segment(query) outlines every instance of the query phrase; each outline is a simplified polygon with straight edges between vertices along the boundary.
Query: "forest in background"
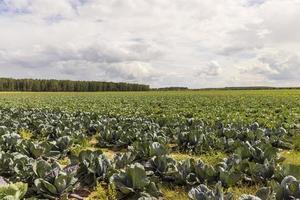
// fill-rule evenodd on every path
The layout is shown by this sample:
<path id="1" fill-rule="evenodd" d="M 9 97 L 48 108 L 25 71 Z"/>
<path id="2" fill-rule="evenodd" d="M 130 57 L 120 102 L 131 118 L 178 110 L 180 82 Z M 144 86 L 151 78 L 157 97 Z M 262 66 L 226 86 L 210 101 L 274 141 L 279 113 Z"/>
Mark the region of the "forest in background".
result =
<path id="1" fill-rule="evenodd" d="M 44 91 L 57 92 L 59 91 L 64 92 L 64 91 L 71 92 L 78 91 L 82 92 L 101 91 L 146 91 L 150 89 L 149 85 L 138 84 L 132 83 L 126 83 L 122 82 L 118 83 L 114 82 L 109 82 L 87 81 L 81 81 L 61 80 L 57 80 L 53 79 L 49 80 L 41 79 L 22 79 L 4 78 L 0 78 L 0 91 L 33 91 L 40 92 Z"/>

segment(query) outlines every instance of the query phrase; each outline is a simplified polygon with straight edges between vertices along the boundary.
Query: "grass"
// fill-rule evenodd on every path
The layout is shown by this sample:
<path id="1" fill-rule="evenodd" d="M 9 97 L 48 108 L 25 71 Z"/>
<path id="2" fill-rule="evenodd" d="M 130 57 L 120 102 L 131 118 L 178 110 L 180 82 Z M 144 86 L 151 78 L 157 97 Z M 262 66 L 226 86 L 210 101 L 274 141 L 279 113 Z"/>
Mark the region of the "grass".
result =
<path id="1" fill-rule="evenodd" d="M 90 144 L 88 139 L 84 139 L 80 144 L 77 144 L 71 148 L 71 150 L 72 154 L 78 156 L 81 151 L 86 150 L 94 150 L 94 147 Z"/>
<path id="2" fill-rule="evenodd" d="M 103 185 L 98 184 L 95 188 L 95 190 L 85 199 L 88 200 L 108 200 L 107 194 L 105 189 L 101 186 Z"/>
<path id="3" fill-rule="evenodd" d="M 254 185 L 250 186 L 244 186 L 232 187 L 227 190 L 227 192 L 231 192 L 232 193 L 234 197 L 233 199 L 239 199 L 239 198 L 242 194 L 246 194 L 255 195 L 255 194 L 257 191 L 261 186 L 257 185 Z"/>
<path id="4" fill-rule="evenodd" d="M 295 150 L 300 151 L 300 135 L 295 135 L 297 136 L 292 137 L 292 140 L 294 147 Z"/>
<path id="5" fill-rule="evenodd" d="M 89 144 L 93 146 L 96 146 L 98 143 L 98 141 L 96 137 L 98 136 L 94 135 L 93 136 L 89 138 Z"/>
<path id="6" fill-rule="evenodd" d="M 184 189 L 186 188 L 175 186 L 167 186 L 162 185 L 161 190 L 164 196 L 163 197 L 164 200 L 189 200 L 189 198 L 186 190 Z"/>
<path id="7" fill-rule="evenodd" d="M 189 200 L 188 193 L 184 187 L 174 186 L 164 186 L 164 184 L 161 188 L 161 190 L 163 194 L 163 199 L 166 200 Z M 224 189 L 224 192 L 231 192 L 233 194 L 234 198 L 235 199 L 239 199 L 240 196 L 244 194 L 248 194 L 255 195 L 257 191 L 261 186 L 259 185 L 254 185 L 252 186 L 246 186 L 232 187 L 230 188 L 226 191 Z"/>
<path id="8" fill-rule="evenodd" d="M 221 161 L 225 158 L 227 157 L 227 155 L 221 152 L 217 152 L 204 154 L 196 156 L 196 155 L 183 154 L 181 153 L 173 152 L 172 154 L 171 152 L 171 157 L 172 157 L 178 161 L 192 158 L 193 159 L 197 160 L 201 159 L 204 162 L 211 165 L 214 165 Z"/>
<path id="9" fill-rule="evenodd" d="M 113 159 L 115 154 L 116 154 L 116 152 L 107 148 L 101 148 L 101 150 L 102 150 L 104 155 L 109 159 L 112 160 Z"/>
<path id="10" fill-rule="evenodd" d="M 283 162 L 283 164 L 291 164 L 295 165 L 300 166 L 300 151 L 296 151 L 290 150 L 291 151 L 286 150 L 281 152 L 280 151 L 280 156 L 284 157 L 286 159 Z"/>
<path id="11" fill-rule="evenodd" d="M 114 151 L 108 148 L 103 148 L 97 147 L 98 142 L 95 135 L 91 137 L 85 138 L 80 144 L 76 144 L 76 145 L 72 147 L 71 151 L 73 155 L 77 155 L 78 156 L 81 151 L 84 150 L 90 150 L 92 151 L 101 150 L 103 153 L 107 158 L 112 160 L 114 156 L 116 153 L 116 151 Z"/>
<path id="12" fill-rule="evenodd" d="M 84 150 L 88 150 L 95 151 L 100 149 L 101 148 L 97 148 L 96 145 L 97 142 L 94 136 L 90 137 L 88 137 L 84 139 L 79 143 L 81 144 L 77 144 L 71 148 L 71 151 L 73 155 L 77 155 L 78 156 L 81 151 Z"/>

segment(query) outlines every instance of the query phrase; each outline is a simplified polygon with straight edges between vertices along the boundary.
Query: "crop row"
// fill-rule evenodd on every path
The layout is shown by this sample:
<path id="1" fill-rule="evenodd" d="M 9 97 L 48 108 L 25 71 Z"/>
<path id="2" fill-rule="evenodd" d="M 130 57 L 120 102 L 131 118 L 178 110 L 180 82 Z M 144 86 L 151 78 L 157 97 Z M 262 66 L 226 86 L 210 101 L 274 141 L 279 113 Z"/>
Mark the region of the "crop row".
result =
<path id="1" fill-rule="evenodd" d="M 161 184 L 169 184 L 185 186 L 189 189 L 189 198 L 194 199 L 233 199 L 232 194 L 226 192 L 228 187 L 244 185 L 253 185 L 257 184 L 265 186 L 257 192 L 257 198 L 245 195 L 240 199 L 258 198 L 265 199 L 284 199 L 300 198 L 299 179 L 299 168 L 291 165 L 285 166 L 281 164 L 282 159 L 278 155 L 279 149 L 289 149 L 294 148 L 289 138 L 295 134 L 295 130 L 281 127 L 269 128 L 262 127 L 256 122 L 248 124 L 239 122 L 227 123 L 217 119 L 213 124 L 204 121 L 188 118 L 183 122 L 163 124 L 150 119 L 121 117 L 112 117 L 86 112 L 68 112 L 57 110 L 9 108 L 2 108 L 0 114 L 1 121 L 0 134 L 0 176 L 1 188 L 0 197 L 8 199 L 20 199 L 24 196 L 28 199 L 63 199 L 72 198 L 83 199 L 85 195 L 79 190 L 83 188 L 92 188 L 98 184 L 105 184 L 112 193 L 108 195 L 120 199 L 156 199 L 163 196 L 159 188 Z M 200 160 L 187 159 L 182 161 L 176 161 L 169 155 L 173 150 L 185 153 L 201 154 L 207 152 L 222 151 L 231 156 L 213 166 Z M 115 155 L 113 159 L 108 159 L 99 149 L 103 147 L 127 151 Z M 95 137 L 98 149 L 93 151 L 80 148 L 86 139 Z M 71 161 L 66 165 L 60 164 L 66 157 Z"/>

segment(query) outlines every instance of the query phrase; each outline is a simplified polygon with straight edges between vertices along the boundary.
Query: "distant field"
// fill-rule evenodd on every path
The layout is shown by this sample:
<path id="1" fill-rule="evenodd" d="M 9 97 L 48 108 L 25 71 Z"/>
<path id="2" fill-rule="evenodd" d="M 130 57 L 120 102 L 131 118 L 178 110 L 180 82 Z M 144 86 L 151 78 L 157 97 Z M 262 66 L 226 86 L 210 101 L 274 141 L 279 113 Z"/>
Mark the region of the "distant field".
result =
<path id="1" fill-rule="evenodd" d="M 71 92 L 59 93 L 53 93 L 49 92 L 43 93 L 19 92 L 0 92 L 0 106 L 11 107 L 54 108 L 71 111 L 80 111 L 95 112 L 107 115 L 136 116 L 149 118 L 183 119 L 192 117 L 206 121 L 219 119 L 231 122 L 238 121 L 252 122 L 257 121 L 267 126 L 277 125 L 286 122 L 297 122 L 300 118 L 300 90 L 249 90 L 215 91 L 191 91 L 169 92 L 113 92 L 75 93 Z"/>
<path id="2" fill-rule="evenodd" d="M 51 199 L 80 199 L 79 196 L 89 200 L 95 199 L 190 199 L 202 200 L 202 194 L 211 199 L 220 199 L 218 195 L 222 194 L 229 199 L 237 199 L 244 194 L 249 194 L 270 198 L 276 194 L 280 200 L 287 194 L 299 199 L 300 191 L 281 192 L 287 188 L 281 188 L 280 183 L 289 175 L 293 175 L 296 179 L 286 184 L 292 187 L 300 182 L 300 163 L 299 159 L 300 141 L 300 90 L 211 90 L 213 91 L 145 92 L 83 92 L 79 93 L 67 92 L 62 93 L 8 92 L 0 92 L 0 178 L 15 186 L 17 181 L 18 200 L 21 196 Z M 261 196 L 262 191 L 266 196 Z"/>

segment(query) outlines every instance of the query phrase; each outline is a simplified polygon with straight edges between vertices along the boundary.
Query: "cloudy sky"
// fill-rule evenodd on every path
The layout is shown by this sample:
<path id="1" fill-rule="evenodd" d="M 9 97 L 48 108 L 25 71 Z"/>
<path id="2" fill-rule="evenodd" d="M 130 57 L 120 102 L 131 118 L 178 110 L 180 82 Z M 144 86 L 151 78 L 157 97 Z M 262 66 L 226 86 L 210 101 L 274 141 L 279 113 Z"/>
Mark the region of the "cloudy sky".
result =
<path id="1" fill-rule="evenodd" d="M 193 88 L 212 87 L 265 85 L 272 86 L 300 86 L 300 0 L 0 0 L 0 76 L 21 78 L 25 77 L 36 78 L 48 78 L 82 80 L 120 81 L 146 83 L 153 87 L 172 86 L 185 86 Z"/>

